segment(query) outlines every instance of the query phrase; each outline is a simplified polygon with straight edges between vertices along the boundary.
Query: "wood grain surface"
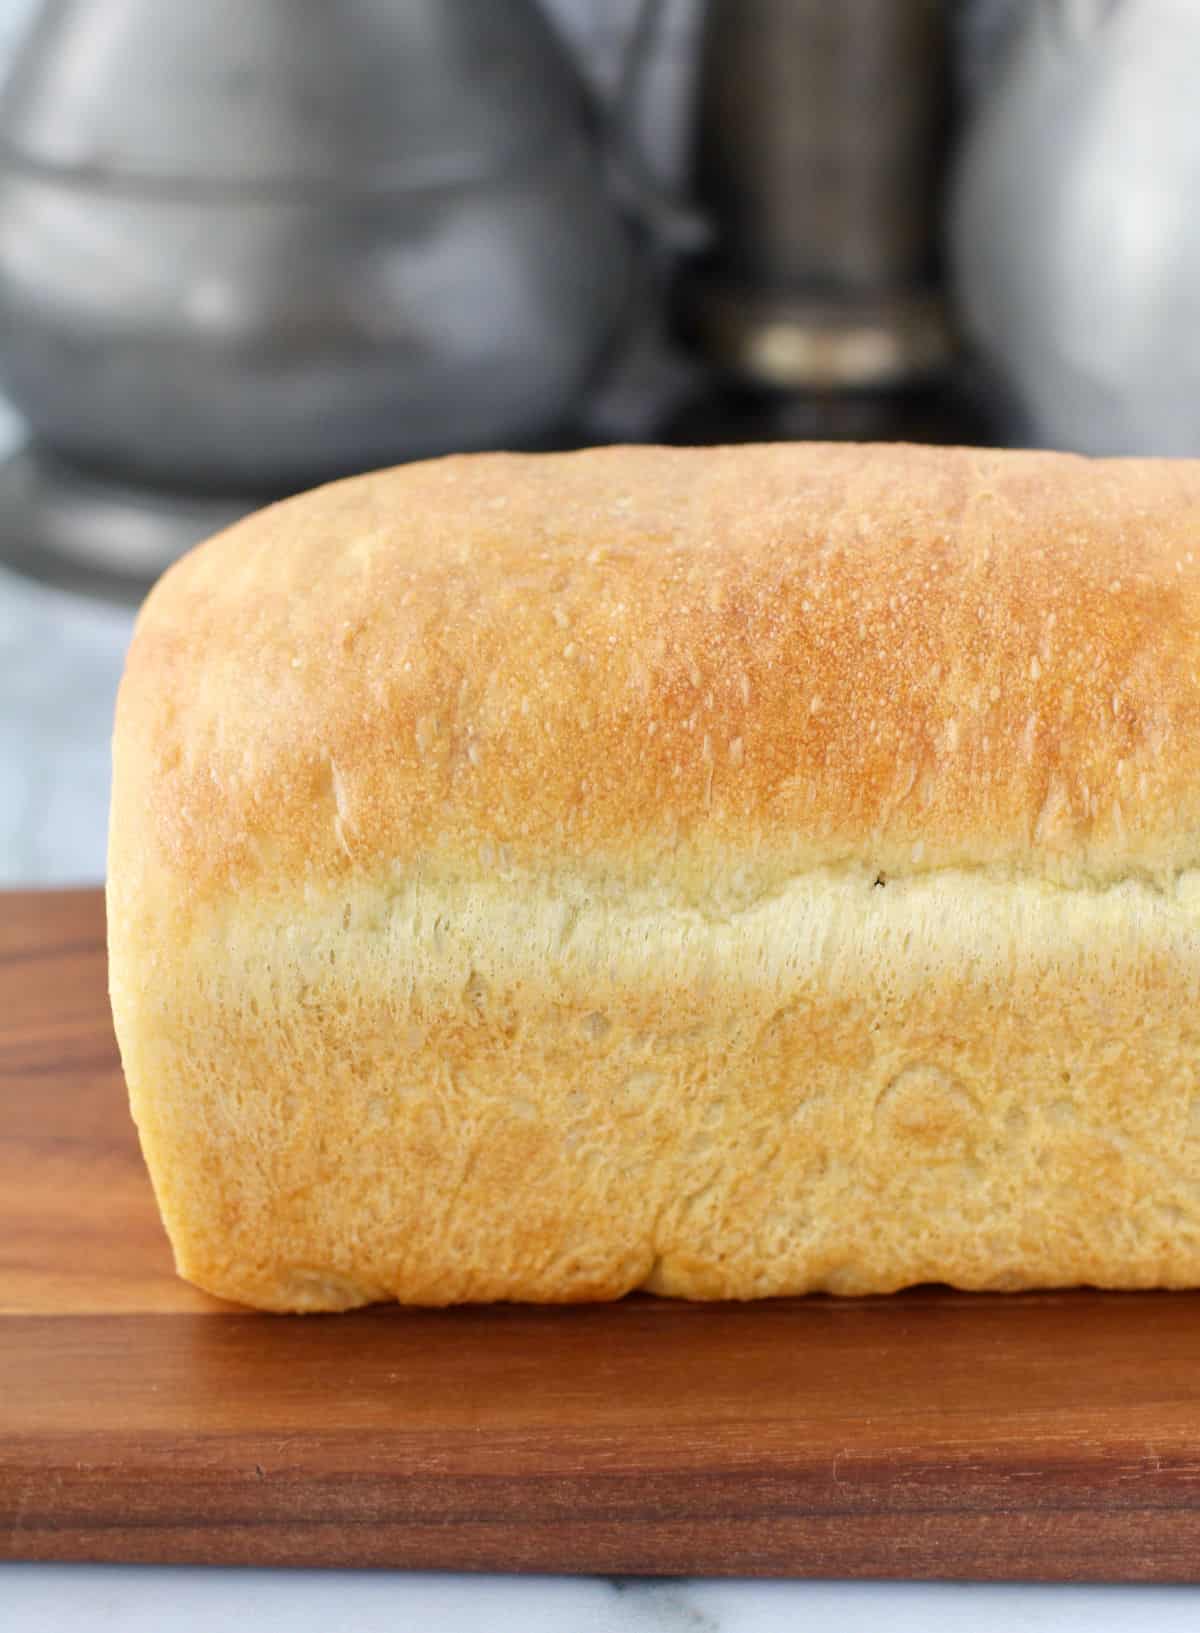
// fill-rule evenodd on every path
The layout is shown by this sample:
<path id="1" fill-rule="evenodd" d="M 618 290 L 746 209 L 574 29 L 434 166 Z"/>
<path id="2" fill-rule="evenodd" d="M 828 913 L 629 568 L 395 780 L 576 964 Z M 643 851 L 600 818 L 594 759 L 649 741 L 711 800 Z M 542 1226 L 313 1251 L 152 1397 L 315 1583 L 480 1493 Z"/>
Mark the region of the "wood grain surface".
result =
<path id="1" fill-rule="evenodd" d="M 1200 1299 L 1192 1295 L 969 1296 L 929 1290 L 891 1299 L 782 1301 L 746 1306 L 683 1306 L 641 1298 L 606 1307 L 370 1311 L 306 1319 L 257 1315 L 208 1298 L 175 1279 L 127 1113 L 105 997 L 101 898 L 94 892 L 0 897 L 0 1558 L 364 1565 L 638 1573 L 1200 1581 Z"/>

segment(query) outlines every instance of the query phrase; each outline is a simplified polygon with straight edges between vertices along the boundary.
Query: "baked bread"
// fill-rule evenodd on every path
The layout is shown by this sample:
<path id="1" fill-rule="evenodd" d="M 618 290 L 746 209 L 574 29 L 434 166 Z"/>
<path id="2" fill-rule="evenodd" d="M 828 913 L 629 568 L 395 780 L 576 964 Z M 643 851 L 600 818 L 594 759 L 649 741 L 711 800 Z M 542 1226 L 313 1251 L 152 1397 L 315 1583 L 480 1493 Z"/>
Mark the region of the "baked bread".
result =
<path id="1" fill-rule="evenodd" d="M 1200 1285 L 1200 462 L 1099 461 L 1049 454 L 861 446 L 782 445 L 711 450 L 607 449 L 567 455 L 457 457 L 343 481 L 261 512 L 200 547 L 165 575 L 142 610 L 118 701 L 108 889 L 112 1003 L 134 1116 L 181 1274 L 212 1292 L 274 1310 L 329 1310 L 367 1301 L 610 1300 L 636 1288 L 692 1298 L 884 1291 L 927 1280 L 971 1288 Z"/>

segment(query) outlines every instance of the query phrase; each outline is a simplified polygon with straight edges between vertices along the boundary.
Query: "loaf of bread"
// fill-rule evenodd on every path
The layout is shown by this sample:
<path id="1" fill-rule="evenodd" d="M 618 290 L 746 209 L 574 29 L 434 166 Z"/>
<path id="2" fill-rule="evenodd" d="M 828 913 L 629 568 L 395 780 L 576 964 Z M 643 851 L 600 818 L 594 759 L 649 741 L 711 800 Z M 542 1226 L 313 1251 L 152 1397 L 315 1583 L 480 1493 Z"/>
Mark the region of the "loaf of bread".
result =
<path id="1" fill-rule="evenodd" d="M 864 446 L 785 445 L 714 450 L 606 449 L 567 455 L 457 457 L 340 482 L 251 516 L 168 571 L 142 610 L 118 701 L 108 892 L 112 1003 L 134 1116 L 180 1273 L 211 1292 L 273 1310 L 330 1310 L 368 1301 L 609 1300 L 637 1288 L 692 1298 L 885 1291 L 928 1280 L 968 1288 L 1200 1285 L 1200 462 L 1092 461 L 1060 455 Z"/>

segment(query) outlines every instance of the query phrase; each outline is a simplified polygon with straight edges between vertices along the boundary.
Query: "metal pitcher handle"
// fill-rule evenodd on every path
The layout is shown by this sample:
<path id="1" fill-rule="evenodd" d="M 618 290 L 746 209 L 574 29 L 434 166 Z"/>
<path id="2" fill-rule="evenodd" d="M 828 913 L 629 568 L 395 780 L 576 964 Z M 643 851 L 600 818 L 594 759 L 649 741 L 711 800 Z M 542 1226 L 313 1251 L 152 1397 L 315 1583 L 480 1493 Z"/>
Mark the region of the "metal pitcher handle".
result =
<path id="1" fill-rule="evenodd" d="M 688 198 L 667 186 L 653 173 L 636 134 L 637 114 L 645 71 L 658 40 L 667 0 L 641 0 L 623 57 L 609 123 L 608 146 L 618 198 L 657 244 L 678 254 L 694 254 L 711 246 L 716 234 L 714 222 Z"/>

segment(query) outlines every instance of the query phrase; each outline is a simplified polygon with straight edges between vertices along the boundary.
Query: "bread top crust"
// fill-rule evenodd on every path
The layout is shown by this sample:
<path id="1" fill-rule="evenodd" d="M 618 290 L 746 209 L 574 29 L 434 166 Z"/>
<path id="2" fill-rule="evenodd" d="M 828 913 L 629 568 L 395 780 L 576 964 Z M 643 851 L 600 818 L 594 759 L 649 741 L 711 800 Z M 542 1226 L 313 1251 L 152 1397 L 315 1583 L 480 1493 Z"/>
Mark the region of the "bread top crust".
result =
<path id="1" fill-rule="evenodd" d="M 981 867 L 1088 887 L 1135 875 L 1164 883 L 1200 861 L 1200 461 L 1092 460 L 1058 454 L 806 443 L 717 449 L 607 448 L 557 456 L 458 456 L 342 481 L 259 512 L 193 551 L 162 578 L 140 615 L 118 701 L 110 872 L 129 888 L 152 874 L 195 903 L 227 890 L 326 887 L 360 871 L 564 873 L 725 909 L 810 869 L 860 867 L 884 876 Z"/>

